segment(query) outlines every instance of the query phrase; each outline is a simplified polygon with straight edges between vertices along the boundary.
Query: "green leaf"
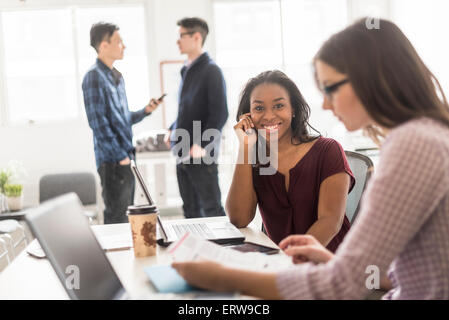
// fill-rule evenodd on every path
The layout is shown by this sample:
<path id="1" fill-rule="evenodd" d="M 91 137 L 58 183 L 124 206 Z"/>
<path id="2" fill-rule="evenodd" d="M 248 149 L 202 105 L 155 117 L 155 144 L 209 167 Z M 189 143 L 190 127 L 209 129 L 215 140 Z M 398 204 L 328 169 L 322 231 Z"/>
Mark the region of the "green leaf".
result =
<path id="1" fill-rule="evenodd" d="M 8 169 L 2 169 L 0 172 L 0 193 L 5 193 L 5 188 L 4 190 L 5 185 L 9 183 L 9 179 L 11 178 L 12 174 L 12 172 Z"/>
<path id="2" fill-rule="evenodd" d="M 22 185 L 10 185 L 6 184 L 8 185 L 4 185 L 4 194 L 8 197 L 17 197 L 21 196 L 23 187 Z"/>

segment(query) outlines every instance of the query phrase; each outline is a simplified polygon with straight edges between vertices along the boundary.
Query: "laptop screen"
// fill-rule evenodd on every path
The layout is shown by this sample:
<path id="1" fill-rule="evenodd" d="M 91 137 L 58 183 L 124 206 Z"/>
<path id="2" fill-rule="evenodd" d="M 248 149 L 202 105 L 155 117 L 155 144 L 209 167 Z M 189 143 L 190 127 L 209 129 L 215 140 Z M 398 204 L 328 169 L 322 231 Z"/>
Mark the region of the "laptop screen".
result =
<path id="1" fill-rule="evenodd" d="M 154 205 L 154 203 L 150 195 L 142 176 L 135 163 L 134 160 L 131 160 L 131 167 L 139 183 L 139 184 L 143 190 L 146 197 L 149 203 L 147 204 L 151 205 Z"/>
<path id="2" fill-rule="evenodd" d="M 79 199 L 73 192 L 46 202 L 26 215 L 26 219 L 56 272 L 64 288 L 72 299 L 113 299 L 125 291 L 123 287 L 89 225 L 88 221 L 84 215 Z"/>
<path id="3" fill-rule="evenodd" d="M 137 166 L 134 160 L 131 160 L 131 167 L 137 180 L 138 180 L 139 184 L 143 190 L 145 196 L 146 196 L 149 205 L 155 205 L 155 204 L 152 199 L 148 190 L 141 174 L 137 167 Z M 163 239 L 158 239 L 158 243 L 161 245 L 164 245 L 164 240 L 168 239 L 167 238 L 167 234 L 162 223 L 158 213 L 157 220 L 163 235 Z"/>

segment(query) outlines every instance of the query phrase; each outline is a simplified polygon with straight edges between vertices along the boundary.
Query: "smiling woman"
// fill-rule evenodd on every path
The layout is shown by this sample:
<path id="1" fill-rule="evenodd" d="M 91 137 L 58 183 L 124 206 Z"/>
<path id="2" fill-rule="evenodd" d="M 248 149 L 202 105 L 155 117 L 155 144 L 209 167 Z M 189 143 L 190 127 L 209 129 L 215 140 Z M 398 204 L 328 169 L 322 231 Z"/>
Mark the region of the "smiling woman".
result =
<path id="1" fill-rule="evenodd" d="M 270 238 L 277 243 L 291 234 L 309 234 L 314 236 L 331 251 L 335 251 L 351 226 L 345 215 L 346 198 L 354 183 L 354 179 L 347 162 L 342 148 L 336 140 L 310 135 L 309 130 L 310 126 L 308 122 L 310 109 L 296 85 L 281 71 L 266 71 L 249 80 L 242 93 L 237 118 L 238 122 L 234 128 L 242 146 L 240 153 L 251 154 L 258 146 L 257 139 L 265 134 L 251 134 L 249 129 L 266 132 L 265 138 L 268 148 L 277 155 L 277 166 L 271 175 L 266 175 L 259 169 L 262 165 L 258 163 L 252 167 L 250 160 L 237 164 L 226 205 L 231 222 L 240 228 L 248 225 L 254 217 L 257 204 L 266 230 Z M 277 138 L 277 150 L 272 150 L 269 140 Z"/>
<path id="2" fill-rule="evenodd" d="M 252 120 L 255 124 L 256 129 L 265 129 L 267 132 L 267 142 L 269 143 L 270 139 L 268 137 L 269 134 L 277 132 L 278 134 L 279 141 L 282 141 L 287 138 L 290 142 L 292 137 L 292 130 L 291 126 L 293 118 L 293 111 L 291 107 L 287 91 L 281 86 L 274 84 L 262 84 L 254 88 L 251 96 L 250 107 L 250 115 Z"/>
<path id="3" fill-rule="evenodd" d="M 289 128 L 288 130 L 292 145 L 314 141 L 318 137 L 310 135 L 308 128 L 313 128 L 309 125 L 308 121 L 310 114 L 310 108 L 297 87 L 292 80 L 280 71 L 274 70 L 261 73 L 257 77 L 250 79 L 242 92 L 237 114 L 237 121 L 241 121 L 240 117 L 250 111 L 254 121 L 263 120 L 266 124 L 268 117 L 261 117 L 267 113 L 267 109 L 274 106 L 276 109 L 276 114 L 287 112 L 288 124 L 285 124 L 285 128 Z M 274 98 L 270 101 L 264 101 L 265 95 L 267 99 Z M 282 103 L 272 103 L 283 99 Z"/>

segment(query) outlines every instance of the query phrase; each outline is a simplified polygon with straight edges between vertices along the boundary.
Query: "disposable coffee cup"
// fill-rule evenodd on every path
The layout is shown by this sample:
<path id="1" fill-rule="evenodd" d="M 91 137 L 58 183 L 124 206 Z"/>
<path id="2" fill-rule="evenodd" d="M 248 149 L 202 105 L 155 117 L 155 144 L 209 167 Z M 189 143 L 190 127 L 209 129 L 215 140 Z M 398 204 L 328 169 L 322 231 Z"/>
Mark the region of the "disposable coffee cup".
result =
<path id="1" fill-rule="evenodd" d="M 156 206 L 152 205 L 145 205 L 141 206 L 129 206 L 126 213 L 131 227 L 133 241 L 134 253 L 135 257 L 147 257 L 156 255 L 156 241 L 157 217 L 158 211 Z"/>

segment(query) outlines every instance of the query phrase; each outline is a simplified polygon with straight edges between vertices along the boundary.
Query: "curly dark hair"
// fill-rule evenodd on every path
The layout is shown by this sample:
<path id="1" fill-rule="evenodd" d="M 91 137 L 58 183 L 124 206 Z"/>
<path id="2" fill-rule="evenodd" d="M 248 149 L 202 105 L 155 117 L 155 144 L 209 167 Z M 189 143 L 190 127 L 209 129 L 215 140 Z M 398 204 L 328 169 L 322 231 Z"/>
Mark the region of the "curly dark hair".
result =
<path id="1" fill-rule="evenodd" d="M 319 132 L 309 124 L 310 108 L 295 83 L 284 73 L 278 70 L 272 70 L 263 72 L 248 81 L 241 93 L 236 120 L 239 121 L 239 117 L 244 114 L 250 112 L 250 97 L 254 89 L 261 84 L 267 83 L 279 85 L 287 91 L 289 95 L 290 101 L 295 117 L 292 118 L 291 126 L 292 130 L 292 136 L 291 140 L 292 144 L 299 144 L 312 141 L 321 136 Z M 312 136 L 309 131 L 309 127 L 319 134 L 316 136 Z M 294 139 L 298 139 L 299 143 L 295 143 Z"/>

